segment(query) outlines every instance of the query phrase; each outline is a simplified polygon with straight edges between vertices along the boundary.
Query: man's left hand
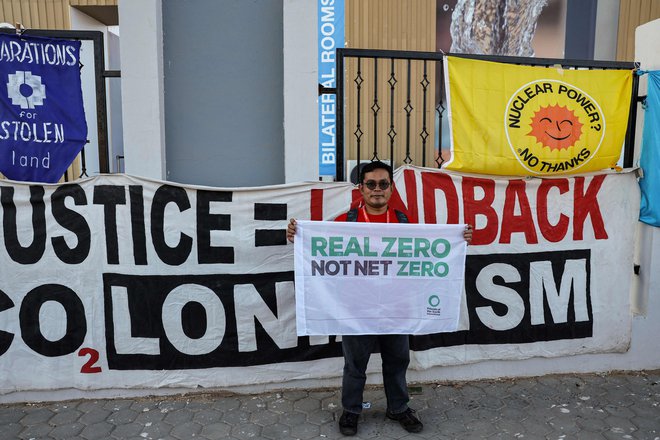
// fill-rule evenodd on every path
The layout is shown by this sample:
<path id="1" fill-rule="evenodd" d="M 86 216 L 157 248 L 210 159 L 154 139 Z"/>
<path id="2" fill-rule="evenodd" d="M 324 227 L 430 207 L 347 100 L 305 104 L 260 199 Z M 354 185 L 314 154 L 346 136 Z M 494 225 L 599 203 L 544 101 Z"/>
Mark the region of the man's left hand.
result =
<path id="1" fill-rule="evenodd" d="M 472 240 L 473 233 L 473 229 L 472 225 L 468 224 L 465 229 L 464 232 L 464 238 L 467 243 L 470 244 Z"/>

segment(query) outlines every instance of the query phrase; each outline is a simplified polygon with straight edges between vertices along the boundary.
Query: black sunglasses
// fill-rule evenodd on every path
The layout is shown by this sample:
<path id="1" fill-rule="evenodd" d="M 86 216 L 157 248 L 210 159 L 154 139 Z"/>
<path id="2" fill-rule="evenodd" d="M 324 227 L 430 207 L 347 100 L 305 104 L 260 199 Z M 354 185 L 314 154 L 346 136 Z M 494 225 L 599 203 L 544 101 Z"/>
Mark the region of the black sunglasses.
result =
<path id="1" fill-rule="evenodd" d="M 391 184 L 388 180 L 381 180 L 377 182 L 374 180 L 369 180 L 365 182 L 362 183 L 370 190 L 374 190 L 378 186 L 381 190 L 385 190 L 389 188 Z"/>

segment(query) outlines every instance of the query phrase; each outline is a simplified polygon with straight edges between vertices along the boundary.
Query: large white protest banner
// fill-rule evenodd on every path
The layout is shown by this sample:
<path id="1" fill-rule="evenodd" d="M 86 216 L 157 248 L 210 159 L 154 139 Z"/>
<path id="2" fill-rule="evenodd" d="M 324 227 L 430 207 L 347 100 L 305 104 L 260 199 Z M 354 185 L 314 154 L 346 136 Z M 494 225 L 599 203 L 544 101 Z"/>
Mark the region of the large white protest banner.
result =
<path id="1" fill-rule="evenodd" d="M 294 253 L 297 329 L 297 335 L 425 334 L 456 331 L 463 288 L 466 243 L 463 237 L 464 225 L 374 224 L 343 222 L 324 222 L 298 221 Z"/>
<path id="2" fill-rule="evenodd" d="M 331 220 L 360 201 L 358 190 L 346 182 L 313 182 L 254 188 L 216 188 L 192 186 L 119 175 L 105 175 L 64 184 L 43 184 L 0 181 L 0 395 L 22 390 L 176 387 L 218 387 L 341 376 L 341 345 L 334 336 L 296 336 L 293 246 L 285 241 L 288 219 Z M 411 368 L 422 369 L 439 365 L 458 365 L 488 359 L 511 360 L 627 350 L 631 340 L 630 286 L 632 282 L 634 233 L 639 213 L 639 189 L 634 172 L 604 173 L 552 178 L 515 179 L 454 174 L 432 169 L 409 167 L 397 169 L 391 208 L 405 211 L 412 224 L 474 224 L 474 237 L 467 250 L 464 288 L 457 331 L 412 336 Z"/>

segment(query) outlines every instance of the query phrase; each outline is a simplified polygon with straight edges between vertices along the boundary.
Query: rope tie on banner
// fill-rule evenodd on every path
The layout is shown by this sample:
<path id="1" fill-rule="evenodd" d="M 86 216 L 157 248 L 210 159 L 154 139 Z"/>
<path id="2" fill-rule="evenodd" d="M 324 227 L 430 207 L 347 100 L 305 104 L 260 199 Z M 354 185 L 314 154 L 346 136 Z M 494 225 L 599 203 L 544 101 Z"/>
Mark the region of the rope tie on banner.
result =
<path id="1" fill-rule="evenodd" d="M 15 28 L 16 34 L 17 36 L 21 37 L 26 30 L 26 28 L 20 22 L 16 22 L 15 24 Z"/>
<path id="2" fill-rule="evenodd" d="M 636 75 L 641 77 L 642 76 L 649 73 L 649 70 L 645 70 L 638 68 L 640 67 L 640 63 L 639 62 L 635 62 L 635 67 L 636 65 L 635 71 Z M 642 96 L 638 96 L 638 102 L 640 102 L 642 109 L 645 110 L 647 109 L 647 102 L 646 95 Z"/>

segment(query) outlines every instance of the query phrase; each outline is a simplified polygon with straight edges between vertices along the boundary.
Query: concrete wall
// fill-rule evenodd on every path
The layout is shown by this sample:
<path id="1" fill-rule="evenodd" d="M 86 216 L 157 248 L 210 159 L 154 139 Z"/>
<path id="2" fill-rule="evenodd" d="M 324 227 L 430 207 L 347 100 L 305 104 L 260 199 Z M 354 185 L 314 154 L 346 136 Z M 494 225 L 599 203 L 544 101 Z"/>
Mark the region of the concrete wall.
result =
<path id="1" fill-rule="evenodd" d="M 107 78 L 109 121 L 108 119 L 110 146 L 110 168 L 111 172 L 124 172 L 124 163 L 123 158 L 124 154 L 123 141 L 123 122 L 121 110 L 122 103 L 121 94 L 121 78 Z M 121 70 L 120 59 L 120 40 L 118 27 L 108 28 L 107 37 L 107 41 L 109 60 L 106 66 L 109 70 Z"/>
<path id="2" fill-rule="evenodd" d="M 594 49 L 596 28 L 597 10 L 597 0 L 568 0 L 567 4 L 566 27 L 564 58 L 569 59 L 593 59 L 594 55 Z"/>
<path id="3" fill-rule="evenodd" d="M 119 11 L 121 35 L 120 42 L 122 76 L 121 83 L 125 165 L 126 173 L 150 178 L 165 179 L 165 137 L 162 38 L 162 8 L 161 0 L 119 0 Z"/>
<path id="4" fill-rule="evenodd" d="M 284 183 L 283 76 L 283 0 L 198 0 L 194 2 L 179 0 L 163 1 L 163 34 L 166 153 L 166 179 L 178 182 L 216 186 L 252 186 Z"/>
<path id="5" fill-rule="evenodd" d="M 98 134 L 96 116 L 95 82 L 94 71 L 93 42 L 83 41 L 83 46 L 81 57 L 82 64 L 88 68 L 82 68 L 83 97 L 89 133 L 88 137 L 90 142 L 84 146 L 86 160 L 87 175 L 92 176 L 99 173 L 98 146 Z M 120 78 L 107 78 L 106 83 L 106 95 L 108 126 L 108 156 L 110 168 L 110 172 L 117 172 L 116 165 L 116 155 L 123 155 L 123 138 L 122 127 Z M 119 37 L 109 27 L 75 8 L 71 7 L 70 10 L 71 30 L 80 30 L 99 31 L 103 33 L 104 42 L 105 66 L 107 70 L 120 70 Z M 87 89 L 91 93 L 86 93 Z"/>
<path id="6" fill-rule="evenodd" d="M 276 35 L 265 32 L 260 41 L 253 41 L 252 46 L 260 53 L 266 48 L 264 38 L 271 39 L 275 45 L 270 48 L 270 67 L 265 70 L 245 59 L 243 72 L 236 63 L 225 63 L 234 70 L 232 79 L 227 68 L 221 69 L 225 59 L 220 52 L 232 50 L 225 32 L 243 53 L 244 58 L 252 56 L 253 50 L 241 40 L 251 25 L 253 34 L 260 34 L 257 24 L 249 22 L 250 14 L 241 21 L 236 20 L 228 30 L 217 23 L 224 17 L 220 3 L 209 2 L 202 8 L 195 8 L 199 16 L 185 21 L 176 13 L 183 9 L 194 9 L 179 1 L 166 2 L 168 53 L 168 77 L 166 81 L 163 57 L 162 0 L 119 0 L 121 36 L 122 78 L 124 134 L 125 172 L 146 177 L 177 180 L 184 182 L 231 186 L 318 180 L 318 134 L 317 105 L 316 2 L 309 0 L 288 0 L 269 2 L 261 17 L 275 27 L 278 19 L 281 26 Z M 212 56 L 205 57 L 215 63 L 215 73 L 226 75 L 223 87 L 207 88 L 205 96 L 193 95 L 199 108 L 189 115 L 177 108 L 179 96 L 188 100 L 185 84 L 198 84 L 199 77 L 207 68 L 192 70 L 179 55 L 193 57 L 202 33 L 207 41 L 226 41 L 224 48 L 206 48 Z M 260 162 L 270 167 L 261 181 L 246 178 Z M 237 100 L 227 95 L 237 90 L 244 90 L 249 101 Z M 231 108 L 232 102 L 246 111 L 239 115 Z M 171 143 L 166 149 L 166 118 Z M 237 128 L 233 122 L 243 125 L 246 121 L 252 122 L 250 127 Z M 210 132 L 215 141 L 199 140 Z M 228 160 L 223 154 L 230 150 L 234 159 Z M 263 2 L 244 2 L 243 4 L 263 6 Z M 216 116 L 211 121 L 200 110 Z M 188 87 L 195 93 L 203 95 L 198 88 Z M 242 129 L 245 137 L 241 138 L 235 134 Z M 245 163 L 235 164 L 236 156 Z M 165 80 L 171 88 L 165 92 Z M 208 31 L 214 31 L 214 38 L 209 37 Z M 166 160 L 166 150 L 173 156 Z M 195 165 L 200 164 L 205 170 L 198 170 Z M 234 181 L 234 176 L 246 181 Z M 209 5 L 216 13 L 209 12 Z"/>
<path id="7" fill-rule="evenodd" d="M 618 23 L 620 0 L 599 0 L 597 4 L 596 24 L 596 28 L 594 46 L 594 60 L 616 60 L 617 36 Z"/>
<path id="8" fill-rule="evenodd" d="M 85 163 L 87 175 L 92 176 L 99 174 L 100 170 L 99 164 L 98 135 L 96 96 L 94 61 L 94 43 L 91 41 L 83 41 L 81 48 L 81 63 L 85 66 L 81 70 L 81 78 L 83 93 L 83 102 L 88 130 L 88 137 L 89 143 L 84 146 L 85 158 Z M 104 60 L 107 66 L 107 27 L 91 17 L 74 8 L 70 8 L 71 30 L 99 31 L 103 32 L 104 38 L 106 59 Z"/>
<path id="9" fill-rule="evenodd" d="M 636 297 L 637 302 L 636 307 L 640 314 L 649 315 L 654 311 L 658 312 L 658 298 L 660 294 L 660 257 L 660 228 L 653 227 L 639 222 L 639 257 L 640 270 L 639 285 Z M 660 19 L 651 22 L 638 27 L 635 36 L 635 59 L 640 62 L 641 69 L 648 70 L 660 70 L 660 54 L 658 50 L 657 42 L 660 37 Z M 645 114 L 640 104 L 638 110 L 635 164 L 639 163 L 641 148 L 642 131 Z M 648 77 L 642 76 L 640 80 L 640 87 L 639 94 L 643 96 L 647 94 Z"/>
<path id="10" fill-rule="evenodd" d="M 317 92 L 318 76 L 317 53 L 317 0 L 285 0 L 283 13 L 284 33 L 284 137 L 285 159 L 285 179 L 287 183 L 319 179 L 318 141 L 318 119 Z"/>

